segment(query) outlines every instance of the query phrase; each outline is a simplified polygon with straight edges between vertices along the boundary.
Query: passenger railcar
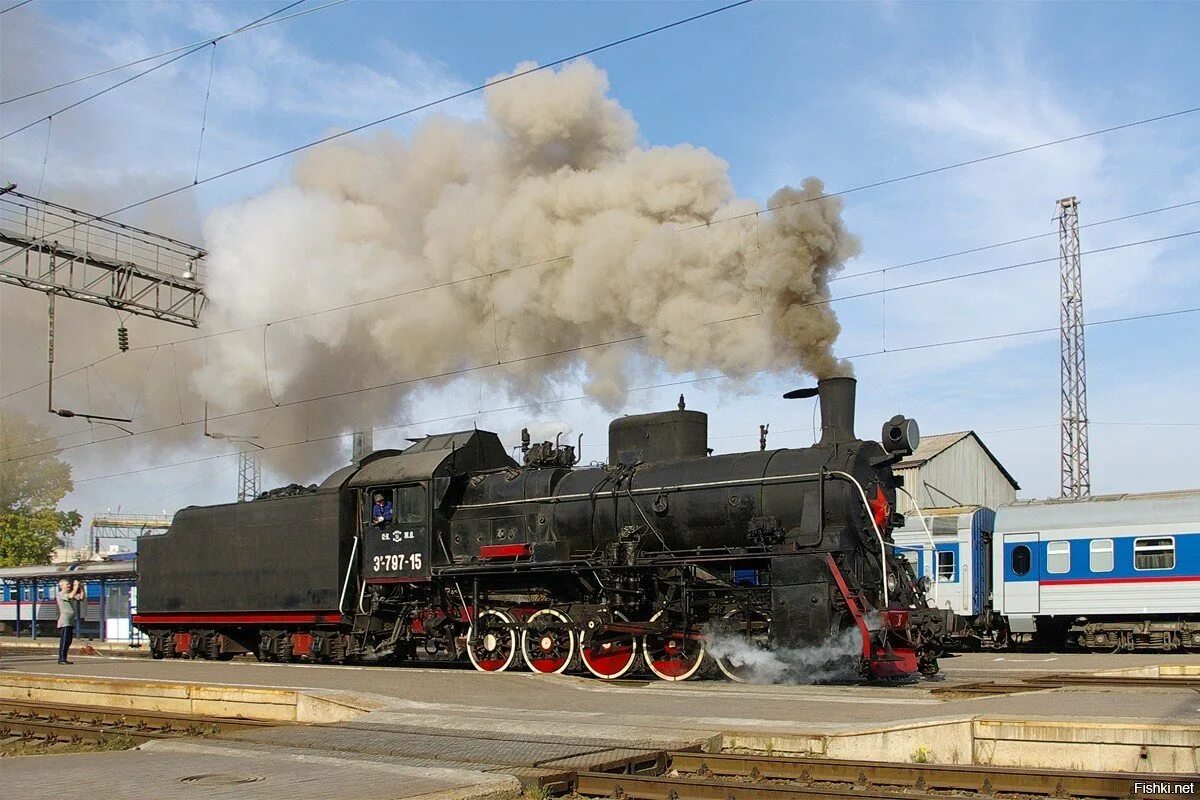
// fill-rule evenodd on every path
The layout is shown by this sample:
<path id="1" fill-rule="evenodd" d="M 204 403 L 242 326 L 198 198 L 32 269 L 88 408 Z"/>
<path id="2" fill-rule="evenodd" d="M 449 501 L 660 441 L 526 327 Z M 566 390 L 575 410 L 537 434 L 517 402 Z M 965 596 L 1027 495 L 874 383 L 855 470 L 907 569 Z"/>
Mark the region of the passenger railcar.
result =
<path id="1" fill-rule="evenodd" d="M 913 514 L 907 515 L 905 526 L 894 533 L 898 554 L 908 562 L 916 575 L 928 585 L 926 594 L 931 606 L 942 614 L 947 646 L 968 649 L 984 646 L 1003 646 L 1007 640 L 1007 627 L 998 619 L 992 606 L 992 544 L 996 512 L 980 505 L 936 509 L 920 516 Z"/>
<path id="2" fill-rule="evenodd" d="M 1030 633 L 1047 642 L 1067 641 L 1092 650 L 1200 649 L 1200 490 L 1156 493 L 1103 496 L 1082 500 L 1055 500 L 1017 503 L 998 509 L 993 554 L 995 561 L 995 606 L 1013 632 Z"/>
<path id="3" fill-rule="evenodd" d="M 947 644 L 952 647 L 1003 646 L 1013 639 L 1034 640 L 1051 647 L 1070 646 L 1099 651 L 1166 650 L 1200 650 L 1200 490 L 1017 502 L 997 509 L 937 509 L 922 516 L 910 515 L 904 527 L 894 533 L 899 552 L 913 567 L 915 574 L 930 583 L 929 602 L 943 614 Z"/>
<path id="4" fill-rule="evenodd" d="M 706 414 L 685 409 L 619 418 L 609 426 L 609 462 L 580 469 L 572 446 L 523 441 L 523 464 L 513 460 L 494 433 L 476 430 L 425 437 L 402 451 L 381 451 L 335 473 L 312 492 L 180 511 L 167 534 L 139 540 L 139 611 L 134 622 L 149 634 L 153 655 L 225 658 L 246 651 L 266 660 L 319 659 L 463 660 L 486 672 L 522 666 L 543 674 L 579 669 L 609 680 L 630 673 L 640 663 L 662 680 L 684 680 L 706 672 L 708 637 L 718 628 L 750 648 L 817 644 L 849 628 L 859 631 L 861 672 L 878 678 L 936 671 L 938 623 L 894 548 L 890 531 L 899 524 L 891 466 L 917 445 L 916 423 L 898 416 L 884 425 L 882 442 L 862 441 L 853 434 L 855 380 L 835 377 L 791 396 L 820 396 L 823 438 L 810 448 L 709 455 Z M 727 655 L 716 663 L 731 678 L 742 678 L 746 665 Z"/>

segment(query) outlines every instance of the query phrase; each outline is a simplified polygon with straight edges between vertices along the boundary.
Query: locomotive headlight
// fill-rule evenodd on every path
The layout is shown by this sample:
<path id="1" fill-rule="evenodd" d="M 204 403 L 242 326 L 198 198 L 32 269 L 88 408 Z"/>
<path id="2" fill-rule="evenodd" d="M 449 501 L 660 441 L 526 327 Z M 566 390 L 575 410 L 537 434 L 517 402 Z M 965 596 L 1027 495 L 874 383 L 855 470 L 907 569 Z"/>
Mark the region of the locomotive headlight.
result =
<path id="1" fill-rule="evenodd" d="M 897 415 L 884 424 L 881 437 L 881 441 L 887 453 L 895 453 L 910 454 L 915 451 L 920 442 L 919 428 L 915 420 Z"/>
<path id="2" fill-rule="evenodd" d="M 890 594 L 895 593 L 897 588 L 897 581 L 895 575 L 891 573 L 888 573 L 886 580 L 888 590 Z"/>
<path id="3" fill-rule="evenodd" d="M 932 588 L 932 580 L 930 576 L 926 575 L 920 578 L 917 582 L 918 589 L 923 593 L 928 593 Z"/>

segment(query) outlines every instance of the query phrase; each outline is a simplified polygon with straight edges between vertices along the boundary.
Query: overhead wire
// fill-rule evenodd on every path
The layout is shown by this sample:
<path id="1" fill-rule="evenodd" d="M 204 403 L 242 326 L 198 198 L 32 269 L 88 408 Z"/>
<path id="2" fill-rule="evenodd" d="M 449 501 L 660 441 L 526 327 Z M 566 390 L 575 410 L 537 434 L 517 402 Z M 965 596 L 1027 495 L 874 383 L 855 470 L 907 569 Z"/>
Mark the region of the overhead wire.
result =
<path id="1" fill-rule="evenodd" d="M 127 439 L 200 423 L 204 421 L 210 422 L 258 413 L 276 408 L 283 408 L 335 399 L 365 392 L 411 384 L 425 381 L 455 377 L 490 368 L 563 355 L 611 345 L 632 342 L 646 338 L 649 334 L 638 334 L 625 337 L 566 348 L 551 352 L 505 360 L 499 364 L 491 363 L 445 371 L 441 373 L 398 380 L 355 389 L 349 389 L 309 398 L 274 402 L 270 405 L 213 415 L 201 419 L 143 430 L 124 437 L 113 437 Z M 756 313 L 705 323 L 711 325 L 737 321 L 759 315 Z M 61 447 L 52 452 L 62 452 L 93 444 L 92 442 Z M 37 442 L 27 442 L 21 446 L 26 446 Z M 5 462 L 20 459 L 4 459 Z"/>
<path id="2" fill-rule="evenodd" d="M 171 492 L 153 501 L 136 506 L 130 511 L 135 511 L 141 509 L 158 507 L 162 503 L 171 498 L 209 482 L 218 477 L 230 471 L 233 467 L 237 466 L 236 462 L 226 465 L 210 473 L 201 479 L 181 488 Z M 233 458 L 239 455 L 238 453 L 231 453 L 224 456 Z"/>
<path id="3" fill-rule="evenodd" d="M 754 2 L 754 0 L 738 0 L 728 4 L 593 47 L 501 77 L 492 79 L 471 87 L 311 141 L 247 163 L 115 209 L 98 216 L 109 217 L 172 196 L 179 193 L 338 139 L 389 122 L 480 92 L 488 88 L 525 77 L 560 65 L 650 36 Z M 75 222 L 31 241 L 30 246 L 41 240 L 70 230 L 83 223 Z M 24 128 L 2 135 L 2 139 L 44 120 L 38 120 Z M 182 55 L 197 51 L 193 48 Z"/>
<path id="4" fill-rule="evenodd" d="M 877 350 L 846 356 L 850 360 L 905 351 L 928 349 L 978 342 L 1057 332 L 1058 326 L 929 343 L 889 351 Z M 198 463 L 229 457 L 236 454 L 224 453 L 106 474 L 75 479 L 75 483 L 80 483 L 108 479 Z M 1108 325 L 1196 313 L 1200 312 L 1200 306 L 1083 323 L 1085 327 Z M 654 389 L 675 387 L 732 377 L 726 374 L 716 374 L 653 384 L 624 390 L 626 394 Z M 480 415 L 518 410 L 589 399 L 587 394 L 570 397 L 538 401 L 485 410 Z M 472 414 L 468 412 L 431 419 L 407 422 L 395 425 L 376 427 L 375 432 L 408 428 L 462 418 Z M 267 451 L 343 439 L 347 434 L 339 434 L 264 446 L 262 450 Z M 59 449 L 7 461 L 21 460 L 61 452 Z M 771 370 L 759 370 L 740 377 L 751 377 Z M 111 437 L 101 442 L 129 437 Z"/>
<path id="5" fill-rule="evenodd" d="M 300 313 L 267 321 L 200 334 L 171 342 L 172 346 L 241 333 L 261 327 L 280 324 L 323 315 L 488 278 L 494 279 L 500 275 L 571 259 L 571 255 L 562 255 L 492 271 L 371 297 L 313 311 Z M 924 258 L 876 269 L 832 277 L 829 282 L 881 273 L 999 248 L 1057 235 L 1057 231 L 1050 231 Z M 1086 224 L 1080 228 L 1096 227 L 1200 204 L 1198 199 L 1141 211 Z M 65 377 L 120 355 L 112 353 L 86 365 L 59 373 L 59 377 Z M 0 401 L 45 385 L 45 380 L 0 395 Z M 164 344 L 133 346 L 129 352 L 158 348 Z M 1153 241 L 1118 244 L 1122 247 Z M 1022 262 L 1018 266 L 1029 266 L 1033 263 Z M 1104 251 L 1095 250 L 1088 253 Z M 842 298 L 831 298 L 836 301 Z"/>
<path id="6" fill-rule="evenodd" d="M 199 46 L 203 47 L 214 42 L 214 37 L 205 39 L 101 70 L 10 98 L 0 100 L 0 106 L 15 102 L 118 71 Z M 350 0 L 332 0 L 330 2 L 281 17 L 275 17 L 235 29 L 223 35 L 226 38 L 253 30 L 317 12 L 348 2 Z"/>
<path id="7" fill-rule="evenodd" d="M 829 192 L 810 197 L 769 206 L 759 211 L 748 212 L 692 226 L 699 227 L 746 218 L 759 214 L 838 196 L 843 196 L 918 178 L 950 171 L 999 159 L 1097 136 L 1200 112 L 1200 105 L 1180 110 L 1065 137 L 970 159 L 887 179 L 872 182 L 833 192 Z"/>
<path id="8" fill-rule="evenodd" d="M 263 370 L 270 404 L 206 417 L 210 422 L 279 408 L 335 399 L 356 394 L 435 380 L 452 378 L 497 367 L 568 354 L 616 344 L 630 343 L 648 338 L 649 334 L 641 334 L 566 348 L 561 350 L 489 362 L 442 372 L 293 400 L 280 400 L 275 397 L 270 386 L 267 358 L 267 330 L 272 322 L 263 328 Z M 952 281 L 983 276 L 1058 261 L 1055 256 L 897 285 L 831 298 L 807 302 L 796 307 L 808 307 L 873 296 Z M 1200 229 L 1083 251 L 1080 255 L 1091 255 L 1200 234 Z M 135 432 L 131 436 L 146 435 L 197 423 L 202 420 L 184 421 Z M 711 325 L 737 321 L 759 316 L 761 312 L 705 323 Z M 25 442 L 22 446 L 64 438 L 66 434 Z M 103 439 L 98 442 L 87 442 L 63 447 L 58 452 L 108 441 Z M 177 344 L 209 338 L 213 335 L 203 335 L 171 343 L 172 348 Z M 116 355 L 111 354 L 94 363 L 64 374 L 88 369 Z M 887 348 L 886 344 L 879 352 L 902 352 L 908 348 Z M 147 345 L 145 349 L 156 349 L 163 345 Z M 37 387 L 31 386 L 17 393 Z"/>
<path id="9" fill-rule="evenodd" d="M 17 9 L 27 4 L 33 0 L 22 0 L 15 4 L 0 10 L 0 14 L 4 14 Z"/>
<path id="10" fill-rule="evenodd" d="M 222 40 L 250 25 L 261 22 L 284 12 L 306 1 L 307 0 L 294 0 L 291 3 L 265 16 L 248 23 L 237 30 L 214 38 L 201 45 L 196 46 L 182 52 L 172 58 L 133 75 L 61 108 L 47 115 L 0 135 L 1 141 L 75 108 L 144 76 L 152 73 Z M 62 230 L 69 230 L 77 226 L 77 223 Z"/>
<path id="11" fill-rule="evenodd" d="M 736 7 L 746 4 L 752 0 L 744 0 L 734 3 L 680 20 L 672 23 L 618 40 L 527 70 L 497 79 L 463 91 L 377 120 L 282 152 L 266 158 L 258 160 L 196 182 L 191 185 L 197 185 L 222 178 L 250 168 L 300 151 L 355 132 L 392 120 L 471 93 L 480 91 L 492 85 L 521 77 L 536 71 L 553 67 L 571 60 L 603 50 L 671 28 Z M 893 184 L 901 181 L 938 173 L 1000 158 L 1078 140 L 1084 138 L 1103 134 L 1177 117 L 1200 110 L 1200 107 L 1196 107 L 1105 128 L 1011 150 L 972 159 L 904 175 L 854 187 L 836 192 L 830 192 L 814 197 L 768 207 L 765 211 L 771 211 L 832 196 L 842 195 L 882 186 Z M 108 216 L 146 204 L 186 189 L 191 186 L 184 186 L 138 202 L 109 213 L 103 216 Z M 693 226 L 692 228 L 706 227 L 753 215 L 758 216 L 763 211 L 756 211 L 751 213 L 722 218 Z M 953 277 L 895 287 L 901 289 L 957 278 Z M 1027 262 L 1019 265 L 1013 265 L 973 274 L 983 274 L 1001 269 L 1009 269 L 1041 262 Z M 292 402 L 313 402 L 323 399 L 329 399 L 329 396 Z M 367 302 L 373 302 L 381 298 L 372 298 L 371 300 L 350 304 L 342 307 L 350 307 Z M 530 358 L 540 358 L 559 354 L 553 353 L 527 357 L 521 361 Z M 444 377 L 444 375 L 435 375 L 413 380 L 423 380 Z M 388 385 L 356 390 L 352 392 L 372 390 L 378 388 L 384 388 Z M 541 263 L 549 263 L 567 258 L 560 257 L 555 259 L 549 259 Z M 225 331 L 208 336 L 225 335 L 234 331 Z M 438 287 L 424 287 L 413 291 L 422 291 Z M 299 316 L 308 316 L 318 313 L 328 313 L 328 311 L 323 311 Z M 60 230 L 50 234 L 44 234 L 42 238 L 61 232 Z M 183 342 L 207 337 L 193 337 Z M 343 396 L 347 393 L 339 393 L 332 396 Z M 1120 246 L 1131 246 L 1135 243 L 1128 243 Z M 237 412 L 240 413 L 253 413 L 253 411 Z M 833 300 L 824 300 L 820 303 L 829 302 Z M 1158 239 L 1146 241 L 1160 241 L 1164 239 Z M 864 294 L 875 294 L 879 292 L 870 292 Z M 1195 232 L 1190 232 L 1182 235 L 1190 235 Z M 483 275 L 470 278 L 487 277 Z M 838 299 L 851 299 L 847 297 Z M 330 311 L 341 309 L 330 309 Z M 616 342 L 604 343 L 611 344 Z"/>
<path id="12" fill-rule="evenodd" d="M 1060 235 L 1056 229 L 1042 233 L 1030 235 L 989 244 L 901 263 L 875 269 L 840 275 L 831 278 L 830 282 L 839 281 L 922 265 L 961 256 L 968 255 Z M 1129 220 L 1163 212 L 1200 204 L 1200 199 L 1198 199 L 1078 225 L 1080 230 Z"/>
<path id="13" fill-rule="evenodd" d="M 748 4 L 754 0 L 740 0 L 732 3 L 563 57 L 508 75 L 490 80 L 477 85 L 276 153 L 126 205 L 101 215 L 107 217 L 160 200 L 187 190 L 365 130 L 484 90 L 493 86 L 524 77 L 590 55 Z M 1056 139 L 923 170 L 794 201 L 766 207 L 767 212 L 835 196 L 842 196 L 1011 156 L 1199 112 L 1200 106 L 1196 106 Z M 757 215 L 763 211 L 754 211 L 697 224 L 689 227 L 699 228 Z M 48 235 L 56 235 L 78 226 L 77 221 Z"/>

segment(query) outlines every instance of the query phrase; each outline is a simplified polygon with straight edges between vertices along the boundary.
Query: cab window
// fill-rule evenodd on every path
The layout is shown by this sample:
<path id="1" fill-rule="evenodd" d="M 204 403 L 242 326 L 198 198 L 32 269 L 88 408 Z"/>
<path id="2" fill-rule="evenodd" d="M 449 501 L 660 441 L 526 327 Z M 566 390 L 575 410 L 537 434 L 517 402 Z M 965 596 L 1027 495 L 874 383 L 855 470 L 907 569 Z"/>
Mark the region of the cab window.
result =
<path id="1" fill-rule="evenodd" d="M 364 525 L 383 525 L 392 523 L 395 519 L 394 512 L 395 490 L 390 487 L 374 487 L 364 493 L 362 507 L 363 521 Z"/>
<path id="2" fill-rule="evenodd" d="M 395 513 L 395 522 L 406 524 L 417 524 L 425 521 L 425 505 L 426 491 L 424 486 L 418 485 L 400 487 L 396 490 Z"/>

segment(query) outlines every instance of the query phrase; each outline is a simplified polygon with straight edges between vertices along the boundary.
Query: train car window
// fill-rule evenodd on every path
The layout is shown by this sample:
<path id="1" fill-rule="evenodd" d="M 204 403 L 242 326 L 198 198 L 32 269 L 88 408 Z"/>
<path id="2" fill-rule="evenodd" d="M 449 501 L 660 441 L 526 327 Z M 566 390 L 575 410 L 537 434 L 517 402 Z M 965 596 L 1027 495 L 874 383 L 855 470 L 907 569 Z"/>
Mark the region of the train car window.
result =
<path id="1" fill-rule="evenodd" d="M 955 567 L 955 553 L 952 551 L 939 551 L 937 553 L 937 578 L 938 582 L 952 582 L 954 579 Z"/>
<path id="2" fill-rule="evenodd" d="M 1013 573 L 1019 576 L 1023 576 L 1029 573 L 1032 561 L 1030 548 L 1024 544 L 1015 546 L 1011 553 L 1011 566 Z"/>
<path id="3" fill-rule="evenodd" d="M 1175 568 L 1175 544 L 1173 536 L 1163 538 L 1143 538 L 1135 539 L 1134 546 L 1134 570 L 1169 570 Z"/>
<path id="4" fill-rule="evenodd" d="M 1098 539 L 1090 542 L 1089 549 L 1089 570 L 1094 573 L 1110 572 L 1114 569 L 1113 539 Z"/>
<path id="5" fill-rule="evenodd" d="M 396 492 L 395 519 L 397 523 L 409 524 L 425 522 L 425 498 L 426 494 L 425 487 L 420 485 L 400 487 Z"/>
<path id="6" fill-rule="evenodd" d="M 1052 574 L 1062 574 L 1068 572 L 1070 568 L 1070 543 L 1064 540 L 1048 542 L 1047 547 L 1046 572 Z"/>

